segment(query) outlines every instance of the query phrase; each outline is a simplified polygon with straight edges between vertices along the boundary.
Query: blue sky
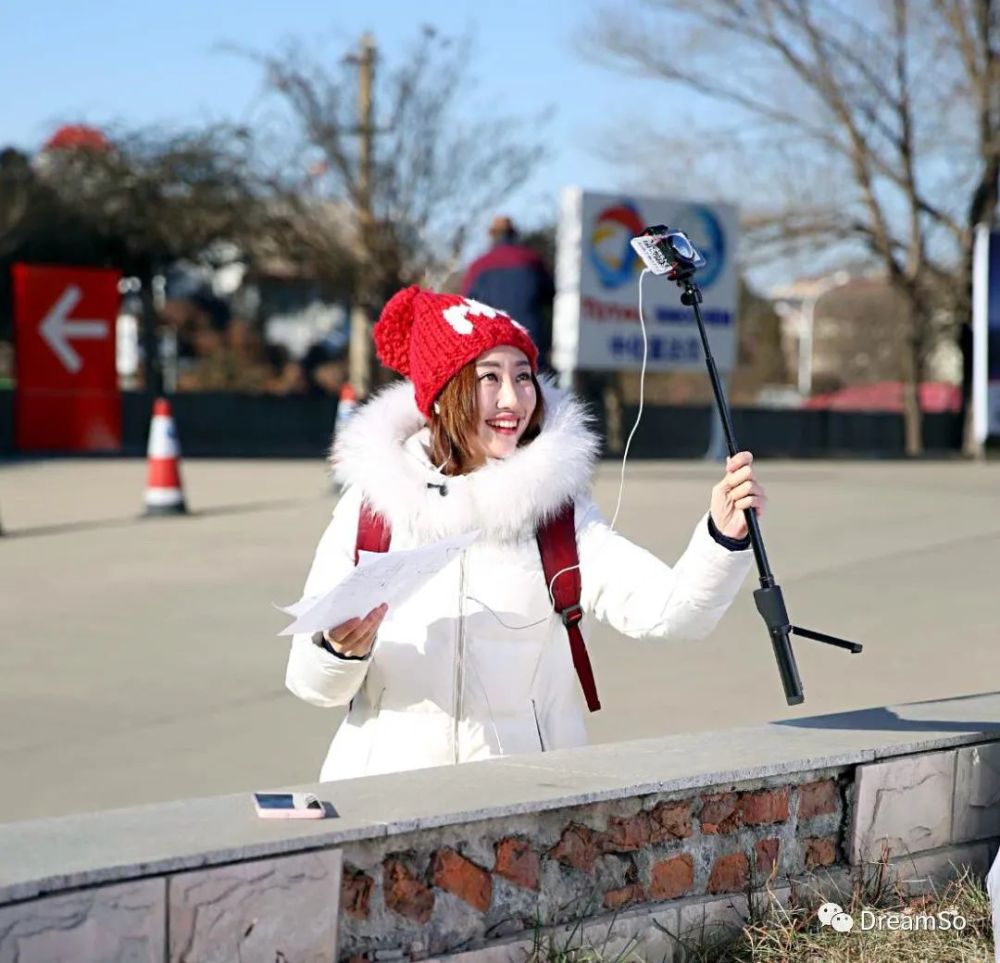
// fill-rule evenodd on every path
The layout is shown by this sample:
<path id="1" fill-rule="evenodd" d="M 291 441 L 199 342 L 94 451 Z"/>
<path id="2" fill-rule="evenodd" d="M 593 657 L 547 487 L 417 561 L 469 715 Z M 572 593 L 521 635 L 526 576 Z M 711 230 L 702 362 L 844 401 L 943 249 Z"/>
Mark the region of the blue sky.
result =
<path id="1" fill-rule="evenodd" d="M 597 152 L 602 135 L 624 113 L 664 92 L 652 83 L 612 74 L 582 59 L 572 42 L 594 5 L 593 0 L 497 0 L 473 3 L 442 0 L 339 0 L 239 0 L 175 0 L 165 3 L 112 0 L 5 0 L 0 6 L 0 37 L 4 38 L 0 88 L 7 92 L 0 116 L 0 142 L 34 150 L 58 125 L 65 122 L 186 125 L 212 120 L 249 121 L 262 110 L 260 72 L 246 60 L 218 49 L 224 43 L 270 52 L 286 39 L 301 38 L 315 51 L 335 58 L 365 30 L 371 30 L 388 61 L 415 39 L 420 24 L 428 23 L 449 34 L 473 33 L 471 77 L 477 82 L 468 95 L 470 105 L 497 105 L 501 114 L 526 115 L 550 105 L 555 111 L 545 131 L 552 156 L 506 207 L 528 226 L 554 218 L 559 188 L 567 183 L 611 191 L 623 187 L 623 174 Z"/>

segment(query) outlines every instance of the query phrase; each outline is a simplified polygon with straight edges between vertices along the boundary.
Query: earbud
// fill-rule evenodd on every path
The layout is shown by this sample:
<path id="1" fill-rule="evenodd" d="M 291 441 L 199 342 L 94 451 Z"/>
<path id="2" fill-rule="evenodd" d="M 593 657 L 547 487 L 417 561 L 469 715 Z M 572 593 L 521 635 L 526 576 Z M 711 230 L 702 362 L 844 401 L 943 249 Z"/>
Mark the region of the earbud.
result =
<path id="1" fill-rule="evenodd" d="M 435 414 L 440 414 L 440 405 L 437 401 L 433 405 L 433 410 Z"/>

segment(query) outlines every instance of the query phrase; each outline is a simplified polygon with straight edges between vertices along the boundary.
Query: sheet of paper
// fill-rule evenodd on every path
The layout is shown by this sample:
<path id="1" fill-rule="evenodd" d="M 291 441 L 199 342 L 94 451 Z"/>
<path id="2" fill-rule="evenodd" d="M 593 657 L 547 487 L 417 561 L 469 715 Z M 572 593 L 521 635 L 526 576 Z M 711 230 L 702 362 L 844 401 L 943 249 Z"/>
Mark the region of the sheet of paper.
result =
<path id="1" fill-rule="evenodd" d="M 286 606 L 274 606 L 280 610 L 295 617 L 297 617 L 307 612 L 320 601 L 323 595 L 316 595 L 312 596 L 305 596 L 293 604 Z"/>
<path id="2" fill-rule="evenodd" d="M 379 553 L 361 552 L 358 564 L 345 579 L 328 592 L 319 596 L 304 597 L 291 605 L 279 608 L 295 618 L 279 635 L 316 632 L 334 627 L 354 617 L 363 617 L 380 604 L 387 603 L 391 609 L 411 595 L 448 564 L 452 559 L 476 540 L 480 532 L 474 531 L 419 548 Z"/>

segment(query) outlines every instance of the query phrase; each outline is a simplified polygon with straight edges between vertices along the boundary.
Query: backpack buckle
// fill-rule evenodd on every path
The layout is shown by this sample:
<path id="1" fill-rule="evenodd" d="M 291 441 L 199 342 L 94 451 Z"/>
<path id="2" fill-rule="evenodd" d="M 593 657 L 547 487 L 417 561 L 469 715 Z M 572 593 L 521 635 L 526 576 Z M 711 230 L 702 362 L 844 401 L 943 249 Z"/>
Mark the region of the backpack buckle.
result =
<path id="1" fill-rule="evenodd" d="M 583 619 L 583 613 L 582 604 L 576 604 L 567 607 L 559 612 L 563 625 L 568 628 L 576 625 Z"/>

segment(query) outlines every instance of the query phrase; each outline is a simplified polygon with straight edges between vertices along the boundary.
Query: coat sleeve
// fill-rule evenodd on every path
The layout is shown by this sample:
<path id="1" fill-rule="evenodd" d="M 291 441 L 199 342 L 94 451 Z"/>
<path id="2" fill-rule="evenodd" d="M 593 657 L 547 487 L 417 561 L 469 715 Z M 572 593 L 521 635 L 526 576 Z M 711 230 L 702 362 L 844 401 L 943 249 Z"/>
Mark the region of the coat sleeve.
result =
<path id="1" fill-rule="evenodd" d="M 648 636 L 687 639 L 702 639 L 714 629 L 735 597 L 753 563 L 752 551 L 731 551 L 716 543 L 709 533 L 706 514 L 699 521 L 685 551 L 675 565 L 671 567 L 613 530 L 590 499 L 582 499 L 576 505 L 578 551 L 580 556 L 583 608 L 625 635 L 635 638 Z"/>
<path id="2" fill-rule="evenodd" d="M 293 636 L 286 674 L 286 686 L 294 694 L 308 703 L 322 707 L 333 707 L 347 704 L 354 697 L 364 680 L 370 660 L 342 659 L 325 651 L 314 644 L 309 634 L 298 634 Z M 344 493 L 336 507 L 331 520 L 318 545 L 303 591 L 303 597 L 318 596 L 328 591 L 352 570 L 361 500 L 360 491 L 352 489 Z"/>

